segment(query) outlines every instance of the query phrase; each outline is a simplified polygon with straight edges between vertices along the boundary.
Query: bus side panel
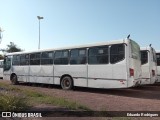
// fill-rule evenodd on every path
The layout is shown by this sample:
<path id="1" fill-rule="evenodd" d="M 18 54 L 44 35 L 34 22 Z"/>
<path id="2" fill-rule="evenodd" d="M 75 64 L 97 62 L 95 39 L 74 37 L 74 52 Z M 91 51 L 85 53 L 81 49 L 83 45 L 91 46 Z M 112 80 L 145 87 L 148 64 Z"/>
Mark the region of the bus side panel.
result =
<path id="1" fill-rule="evenodd" d="M 39 75 L 40 79 L 39 81 L 40 83 L 53 84 L 54 83 L 53 78 L 54 80 L 53 75 L 53 68 L 54 70 L 53 65 L 41 65 L 40 69 L 41 67 L 40 72 L 40 77 Z"/>
<path id="2" fill-rule="evenodd" d="M 40 72 L 41 74 L 40 70 L 41 72 L 41 66 L 39 65 L 32 65 L 34 66 L 30 66 L 29 77 L 29 82 L 34 83 L 41 83 L 42 79 L 41 81 L 41 77 L 38 76 L 41 76 Z"/>
<path id="3" fill-rule="evenodd" d="M 154 84 L 156 82 L 157 78 L 157 67 L 156 62 L 155 58 L 156 60 L 155 50 L 153 48 L 149 47 L 145 48 L 148 50 L 148 63 L 143 65 L 142 66 L 142 74 L 143 72 L 142 77 L 142 84 Z M 153 76 L 153 72 L 154 70 L 154 74 Z M 148 78 L 148 80 L 146 79 L 144 78 Z"/>
<path id="4" fill-rule="evenodd" d="M 10 70 L 8 71 L 4 71 L 3 78 L 3 80 L 10 80 L 10 75 L 11 71 Z"/>
<path id="5" fill-rule="evenodd" d="M 150 84 L 150 76 L 149 63 L 142 65 L 142 77 L 141 84 Z"/>
<path id="6" fill-rule="evenodd" d="M 127 87 L 126 76 L 125 72 L 126 68 L 125 63 L 124 65 L 125 60 L 124 60 L 118 64 L 114 65 L 109 64 L 105 65 L 88 65 L 88 87 L 97 88 L 122 88 Z"/>
<path id="7" fill-rule="evenodd" d="M 150 55 L 149 53 L 150 59 L 149 57 L 150 61 L 149 59 L 150 64 L 150 68 L 149 66 L 150 72 L 150 84 L 154 84 L 156 82 L 157 78 L 157 64 L 155 60 L 153 59 L 157 59 L 153 57 L 156 57 L 156 53 L 154 49 L 150 47 Z M 154 71 L 154 74 L 156 75 L 153 75 L 152 71 Z"/>
<path id="8" fill-rule="evenodd" d="M 126 88 L 126 86 L 127 82 L 125 81 L 121 82 L 118 80 L 110 80 L 98 79 L 94 80 L 96 79 L 90 79 L 89 81 L 90 83 L 88 87 L 93 88 L 107 88 L 105 89 L 112 88 Z"/>
<path id="9" fill-rule="evenodd" d="M 151 79 L 150 83 L 153 84 L 156 82 L 157 78 L 157 67 L 155 62 L 151 61 L 150 73 Z M 153 77 L 152 73 L 152 69 L 153 70 L 155 71 L 155 75 Z"/>
<path id="10" fill-rule="evenodd" d="M 60 78 L 64 75 L 70 75 L 73 79 L 74 86 L 78 86 L 87 87 L 87 65 L 54 65 L 54 76 L 55 76 L 54 80 L 54 84 L 60 84 Z"/>
<path id="11" fill-rule="evenodd" d="M 28 74 L 29 76 L 29 66 L 13 66 L 12 73 L 15 73 L 17 75 L 18 79 L 18 81 L 28 82 L 29 78 Z"/>
<path id="12" fill-rule="evenodd" d="M 45 65 L 41 66 L 37 65 L 39 66 L 34 65 L 36 66 L 30 66 L 30 70 L 29 74 L 30 72 L 29 76 L 30 76 L 29 82 L 38 83 L 53 84 L 53 66 L 52 65 L 50 66 L 43 66 Z"/>
<path id="13" fill-rule="evenodd" d="M 0 78 L 3 78 L 3 68 L 0 68 Z"/>
<path id="14" fill-rule="evenodd" d="M 128 73 L 127 75 L 128 83 L 128 87 L 132 87 L 138 85 L 140 85 L 142 73 L 142 71 L 140 57 L 140 49 L 139 45 L 138 45 L 132 41 L 127 45 L 130 46 L 126 48 L 128 48 L 128 55 L 129 59 L 128 57 L 127 67 L 128 71 L 127 69 Z M 135 75 L 131 75 L 131 71 L 129 70 L 133 70 L 133 74 Z"/>
<path id="15" fill-rule="evenodd" d="M 113 79 L 119 79 L 126 80 L 126 71 L 127 73 L 126 66 L 126 60 L 124 60 L 122 61 L 112 65 L 112 73 L 113 77 L 112 75 Z"/>

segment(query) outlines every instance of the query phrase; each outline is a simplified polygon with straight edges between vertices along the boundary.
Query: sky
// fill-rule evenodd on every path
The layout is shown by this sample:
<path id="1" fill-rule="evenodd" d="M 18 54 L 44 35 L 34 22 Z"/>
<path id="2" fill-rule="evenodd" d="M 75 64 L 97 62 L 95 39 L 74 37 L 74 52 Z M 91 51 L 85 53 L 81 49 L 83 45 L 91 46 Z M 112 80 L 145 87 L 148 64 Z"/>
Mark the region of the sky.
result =
<path id="1" fill-rule="evenodd" d="M 130 38 L 137 42 L 140 46 L 144 47 L 150 44 L 157 50 L 160 50 L 160 0 L 0 0 L 0 26 L 4 31 L 2 32 L 3 36 L 2 41 L 0 45 L 0 49 L 4 49 L 11 42 L 13 42 L 19 47 L 25 51 L 30 51 L 38 49 L 39 34 L 39 21 L 36 16 L 41 16 L 45 18 L 40 21 L 41 31 L 40 38 L 40 49 L 46 49 L 88 44 L 89 43 L 95 43 L 116 40 L 126 38 L 130 33 L 131 37 Z"/>

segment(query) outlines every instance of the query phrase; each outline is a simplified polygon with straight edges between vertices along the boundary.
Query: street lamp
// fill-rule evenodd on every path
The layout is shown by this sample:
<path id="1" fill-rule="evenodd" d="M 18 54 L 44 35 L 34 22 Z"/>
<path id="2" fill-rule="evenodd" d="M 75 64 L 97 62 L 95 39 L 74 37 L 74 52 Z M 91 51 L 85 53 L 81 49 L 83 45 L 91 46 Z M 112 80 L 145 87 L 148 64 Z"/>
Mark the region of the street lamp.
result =
<path id="1" fill-rule="evenodd" d="M 44 18 L 43 17 L 37 16 L 37 17 L 39 21 L 39 40 L 38 49 L 40 49 L 40 20 Z"/>

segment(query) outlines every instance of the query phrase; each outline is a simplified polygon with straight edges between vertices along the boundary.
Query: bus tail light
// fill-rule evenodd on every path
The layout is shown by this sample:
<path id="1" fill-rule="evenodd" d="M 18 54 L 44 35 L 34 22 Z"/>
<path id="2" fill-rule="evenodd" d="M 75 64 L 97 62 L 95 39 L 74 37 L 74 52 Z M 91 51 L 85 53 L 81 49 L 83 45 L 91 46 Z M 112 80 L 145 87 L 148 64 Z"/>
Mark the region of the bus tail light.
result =
<path id="1" fill-rule="evenodd" d="M 152 76 L 155 76 L 155 70 L 152 70 Z"/>
<path id="2" fill-rule="evenodd" d="M 134 69 L 131 68 L 129 69 L 130 73 L 130 77 L 133 76 L 134 76 Z"/>

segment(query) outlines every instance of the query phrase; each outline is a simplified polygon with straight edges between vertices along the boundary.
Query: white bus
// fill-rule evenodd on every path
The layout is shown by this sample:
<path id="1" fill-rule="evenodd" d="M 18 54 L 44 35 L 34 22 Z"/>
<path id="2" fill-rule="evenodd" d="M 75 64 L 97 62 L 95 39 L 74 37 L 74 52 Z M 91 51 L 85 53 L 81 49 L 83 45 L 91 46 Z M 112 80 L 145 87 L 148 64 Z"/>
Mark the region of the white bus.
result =
<path id="1" fill-rule="evenodd" d="M 3 78 L 3 60 L 0 60 L 0 78 Z"/>
<path id="2" fill-rule="evenodd" d="M 157 78 L 157 68 L 156 57 L 156 53 L 154 49 L 155 48 L 153 48 L 150 46 L 146 47 L 142 47 L 140 48 L 141 50 L 141 57 L 142 73 L 142 79 L 141 84 L 154 84 L 156 82 Z"/>
<path id="3" fill-rule="evenodd" d="M 141 72 L 140 49 L 138 44 L 132 40 L 128 39 L 123 40 L 115 41 L 96 44 L 80 46 L 63 48 L 58 49 L 42 50 L 35 51 L 31 52 L 24 52 L 10 53 L 6 54 L 4 62 L 4 79 L 11 80 L 12 84 L 16 84 L 21 81 L 23 82 L 40 83 L 61 85 L 62 89 L 70 89 L 74 86 L 88 87 L 95 88 L 125 88 L 135 86 L 140 84 Z"/>
<path id="4" fill-rule="evenodd" d="M 157 77 L 158 81 L 156 82 L 160 82 L 160 51 L 156 51 L 157 63 Z"/>

